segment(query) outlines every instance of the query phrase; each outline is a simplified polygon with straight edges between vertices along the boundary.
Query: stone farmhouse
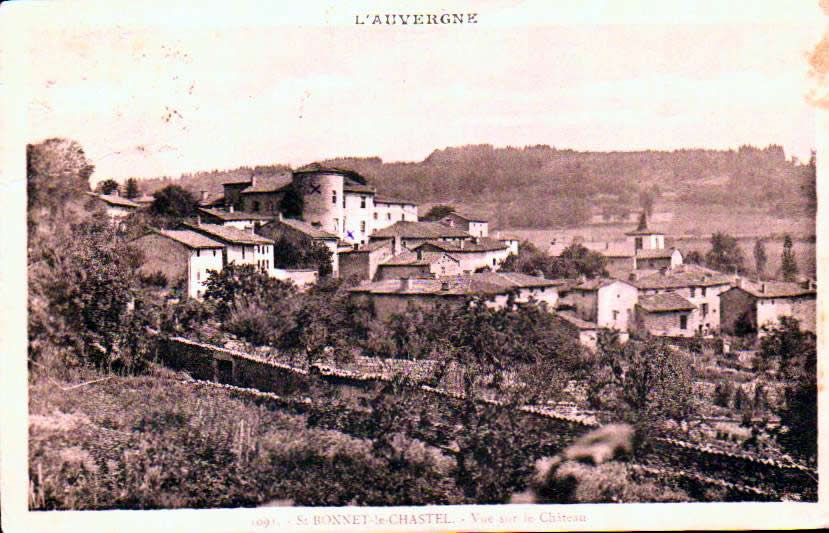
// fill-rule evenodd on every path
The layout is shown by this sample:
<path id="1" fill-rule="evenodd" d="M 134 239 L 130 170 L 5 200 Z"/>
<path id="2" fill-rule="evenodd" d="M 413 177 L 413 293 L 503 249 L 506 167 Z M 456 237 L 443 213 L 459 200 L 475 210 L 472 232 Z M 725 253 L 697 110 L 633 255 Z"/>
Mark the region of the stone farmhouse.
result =
<path id="1" fill-rule="evenodd" d="M 649 331 L 655 335 L 681 336 L 708 335 L 719 332 L 721 324 L 720 295 L 731 287 L 732 277 L 702 266 L 690 264 L 669 268 L 664 268 L 656 273 L 629 281 L 638 288 L 640 301 L 644 301 L 654 309 L 650 312 L 646 307 L 642 308 L 643 313 L 655 312 L 658 307 L 676 307 L 677 313 L 681 307 L 684 318 L 676 317 L 677 328 L 669 328 L 673 333 L 663 333 L 668 330 L 660 327 Z M 674 294 L 671 298 L 647 298 L 664 294 Z M 680 302 L 677 298 L 682 298 L 685 302 Z"/>
<path id="2" fill-rule="evenodd" d="M 691 312 L 698 310 L 697 306 L 681 296 L 673 292 L 667 292 L 640 296 L 636 308 L 636 319 L 633 330 L 641 334 L 649 334 L 657 336 L 680 337 L 693 336 L 693 328 L 689 327 Z"/>
<path id="3" fill-rule="evenodd" d="M 453 212 L 440 219 L 439 223 L 452 227 L 459 228 L 473 236 L 478 237 L 488 237 L 488 222 L 482 218 Z"/>
<path id="4" fill-rule="evenodd" d="M 419 248 L 414 252 L 405 252 L 389 258 L 378 265 L 376 275 L 377 280 L 392 279 L 398 279 L 406 277 L 429 277 L 448 276 L 461 274 L 461 265 L 460 260 L 445 252 L 436 251 L 432 252 Z"/>
<path id="5" fill-rule="evenodd" d="M 146 275 L 161 272 L 171 285 L 183 279 L 186 295 L 191 298 L 200 298 L 204 293 L 206 281 L 211 271 L 221 271 L 223 267 L 223 258 L 224 244 L 200 233 L 187 229 L 179 230 L 153 230 L 149 233 L 132 241 L 133 246 L 143 251 L 145 260 L 139 271 Z"/>
<path id="6" fill-rule="evenodd" d="M 783 316 L 797 318 L 802 330 L 816 332 L 816 300 L 817 292 L 815 282 L 808 280 L 799 283 L 791 282 L 769 281 L 753 283 L 739 277 L 733 287 L 723 292 L 720 296 L 722 315 L 722 330 L 731 333 L 753 333 L 760 337 L 764 335 L 764 326 L 771 326 L 778 323 Z"/>
<path id="7" fill-rule="evenodd" d="M 116 224 L 143 206 L 126 198 L 121 197 L 116 189 L 113 194 L 108 195 L 89 192 L 86 193 L 93 201 L 103 208 L 111 223 Z"/>
<path id="8" fill-rule="evenodd" d="M 333 274 L 336 278 L 339 273 L 338 248 L 339 240 L 338 236 L 300 220 L 283 218 L 280 213 L 276 219 L 272 219 L 256 228 L 256 234 L 269 238 L 275 242 L 283 237 L 298 246 L 308 246 L 312 243 L 322 244 L 331 253 Z"/>
<path id="9" fill-rule="evenodd" d="M 273 220 L 274 216 L 260 213 L 242 212 L 236 211 L 231 205 L 228 211 L 214 208 L 200 208 L 196 211 L 203 221 L 207 223 L 233 227 L 243 230 L 255 229 Z"/>
<path id="10" fill-rule="evenodd" d="M 635 319 L 634 313 L 638 298 L 638 292 L 635 286 L 627 282 L 610 278 L 593 278 L 574 281 L 564 286 L 559 290 L 561 297 L 558 307 L 564 311 L 571 311 L 564 317 L 571 316 L 589 324 L 594 329 L 614 329 L 620 332 L 620 340 L 627 341 Z"/>
<path id="11" fill-rule="evenodd" d="M 516 301 L 525 302 L 534 299 L 547 302 L 556 302 L 559 282 L 517 273 L 481 273 L 431 278 L 412 278 L 388 279 L 368 283 L 349 289 L 352 298 L 369 303 L 376 318 L 386 321 L 391 315 L 405 313 L 411 305 L 428 308 L 441 304 L 460 305 L 471 297 L 483 297 L 490 298 L 488 305 L 498 308 L 505 306 L 511 293 L 518 293 Z"/>

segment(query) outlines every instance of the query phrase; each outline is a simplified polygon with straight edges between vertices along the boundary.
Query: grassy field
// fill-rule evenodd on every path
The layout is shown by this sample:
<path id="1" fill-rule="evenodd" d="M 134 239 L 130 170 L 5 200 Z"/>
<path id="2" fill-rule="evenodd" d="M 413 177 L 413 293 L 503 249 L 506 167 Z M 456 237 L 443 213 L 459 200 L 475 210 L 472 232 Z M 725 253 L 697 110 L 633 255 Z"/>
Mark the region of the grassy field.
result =
<path id="1" fill-rule="evenodd" d="M 753 249 L 757 237 L 766 237 L 765 247 L 768 258 L 767 275 L 774 276 L 779 269 L 783 246 L 783 235 L 789 233 L 793 236 L 795 253 L 802 274 L 814 276 L 816 269 L 816 246 L 813 237 L 815 233 L 814 219 L 809 217 L 779 219 L 763 213 L 752 213 L 737 215 L 714 211 L 708 213 L 698 213 L 692 217 L 690 212 L 674 219 L 671 223 L 658 226 L 666 235 L 666 246 L 675 246 L 685 253 L 696 250 L 704 255 L 710 248 L 710 235 L 715 232 L 722 231 L 738 237 L 738 241 L 746 259 L 746 266 L 752 271 L 754 267 Z M 622 240 L 625 232 L 634 229 L 635 225 L 591 225 L 554 229 L 509 229 L 505 231 L 530 242 L 545 251 L 553 239 L 569 243 L 576 236 L 588 241 Z"/>

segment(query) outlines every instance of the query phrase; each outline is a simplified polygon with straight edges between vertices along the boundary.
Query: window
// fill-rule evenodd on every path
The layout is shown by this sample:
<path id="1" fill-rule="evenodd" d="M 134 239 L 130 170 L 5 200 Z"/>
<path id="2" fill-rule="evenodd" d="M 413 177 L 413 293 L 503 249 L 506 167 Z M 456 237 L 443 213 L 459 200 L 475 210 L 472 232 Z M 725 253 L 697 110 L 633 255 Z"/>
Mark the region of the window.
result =
<path id="1" fill-rule="evenodd" d="M 401 219 L 403 221 L 405 221 L 406 220 L 405 215 L 406 214 L 402 214 Z"/>
<path id="2" fill-rule="evenodd" d="M 691 287 L 690 290 L 690 295 L 691 297 L 695 297 L 695 287 Z"/>
<path id="3" fill-rule="evenodd" d="M 496 259 L 494 258 L 493 257 L 492 262 L 493 266 L 497 265 L 496 264 Z"/>
<path id="4" fill-rule="evenodd" d="M 245 259 L 245 248 L 244 246 L 240 247 L 242 248 L 242 259 Z"/>
<path id="5" fill-rule="evenodd" d="M 643 241 L 641 237 L 636 237 L 635 240 L 635 249 L 638 250 L 643 248 Z"/>
<path id="6" fill-rule="evenodd" d="M 376 212 L 374 212 L 373 216 L 374 220 L 378 220 L 378 213 Z"/>
<path id="7" fill-rule="evenodd" d="M 213 256 L 216 257 L 217 252 L 216 251 L 214 248 L 213 252 Z"/>
<path id="8" fill-rule="evenodd" d="M 332 190 L 332 203 L 336 205 L 337 201 L 337 194 L 335 189 L 333 192 Z"/>
<path id="9" fill-rule="evenodd" d="M 333 229 L 336 233 L 338 230 L 338 218 L 335 218 L 333 221 Z"/>
<path id="10" fill-rule="evenodd" d="M 361 221 L 360 224 L 360 231 L 363 233 L 365 233 L 366 229 L 366 223 L 365 221 Z"/>
<path id="11" fill-rule="evenodd" d="M 259 201 L 254 201 L 253 204 L 253 209 L 251 209 L 255 212 L 259 212 L 260 208 L 260 204 Z"/>
<path id="12" fill-rule="evenodd" d="M 680 329 L 684 329 L 683 330 L 687 329 L 687 315 L 681 315 L 680 318 Z"/>
<path id="13" fill-rule="evenodd" d="M 391 213 L 387 213 L 387 220 L 391 220 L 392 218 L 392 217 Z"/>
<path id="14" fill-rule="evenodd" d="M 701 296 L 705 297 L 706 295 L 706 287 L 702 287 L 701 290 Z"/>
<path id="15" fill-rule="evenodd" d="M 366 208 L 366 198 L 365 196 L 361 196 L 361 203 L 360 207 L 362 208 Z"/>
<path id="16" fill-rule="evenodd" d="M 196 254 L 197 257 L 200 257 L 200 251 L 201 250 L 197 249 Z"/>
<path id="17" fill-rule="evenodd" d="M 702 312 L 702 315 L 705 316 L 708 314 L 708 305 L 707 303 L 703 303 L 701 308 Z"/>
<path id="18" fill-rule="evenodd" d="M 200 281 L 200 273 L 201 272 L 197 271 L 197 281 Z"/>
<path id="19" fill-rule="evenodd" d="M 614 321 L 618 319 L 618 314 L 619 314 L 618 310 L 614 310 L 612 311 L 613 315 L 613 319 Z"/>

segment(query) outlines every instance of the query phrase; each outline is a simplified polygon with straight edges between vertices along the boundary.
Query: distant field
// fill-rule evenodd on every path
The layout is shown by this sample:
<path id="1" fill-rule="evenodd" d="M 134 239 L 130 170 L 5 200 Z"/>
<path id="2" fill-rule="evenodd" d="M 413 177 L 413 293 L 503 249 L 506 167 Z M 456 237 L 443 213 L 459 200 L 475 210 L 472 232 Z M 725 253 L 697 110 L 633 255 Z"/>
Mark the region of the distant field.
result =
<path id="1" fill-rule="evenodd" d="M 624 238 L 624 232 L 633 229 L 633 225 L 611 226 L 587 226 L 576 228 L 548 229 L 515 229 L 506 231 L 532 243 L 541 249 L 546 250 L 553 238 L 570 242 L 574 236 L 582 236 L 586 240 L 615 240 Z M 813 240 L 799 238 L 801 234 L 792 232 L 796 257 L 802 274 L 814 276 L 816 269 L 816 245 Z M 666 241 L 666 246 L 676 246 L 684 253 L 696 250 L 703 254 L 710 250 L 710 237 L 671 238 L 669 232 Z M 768 258 L 766 273 L 773 276 L 780 267 L 783 244 L 783 238 L 765 240 L 765 247 Z M 746 266 L 753 271 L 754 265 L 753 249 L 756 237 L 742 237 L 738 239 L 746 260 Z M 757 222 L 754 232 L 766 235 L 775 234 L 774 230 L 769 232 L 770 224 Z"/>

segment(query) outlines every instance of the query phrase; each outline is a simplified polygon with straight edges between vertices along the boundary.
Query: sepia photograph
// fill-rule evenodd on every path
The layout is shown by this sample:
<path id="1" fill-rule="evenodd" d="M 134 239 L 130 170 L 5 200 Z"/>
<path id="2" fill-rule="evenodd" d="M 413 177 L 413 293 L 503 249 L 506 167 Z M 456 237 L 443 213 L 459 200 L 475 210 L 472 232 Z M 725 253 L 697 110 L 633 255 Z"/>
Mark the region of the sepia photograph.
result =
<path id="1" fill-rule="evenodd" d="M 0 85 L 11 103 L 0 121 L 7 214 L 2 226 L 4 354 L 3 529 L 51 530 L 338 531 L 533 531 L 827 526 L 827 515 L 819 499 L 818 379 L 824 322 L 818 306 L 820 113 L 829 103 L 829 2 L 808 0 L 782 5 L 657 2 L 309 2 L 302 6 L 177 2 L 144 4 L 52 1 L 0 4 Z"/>

